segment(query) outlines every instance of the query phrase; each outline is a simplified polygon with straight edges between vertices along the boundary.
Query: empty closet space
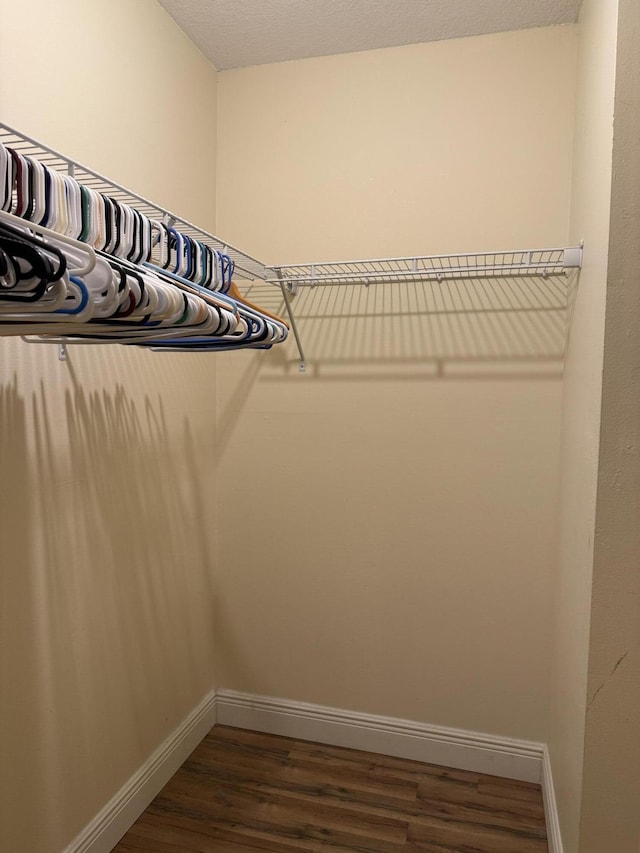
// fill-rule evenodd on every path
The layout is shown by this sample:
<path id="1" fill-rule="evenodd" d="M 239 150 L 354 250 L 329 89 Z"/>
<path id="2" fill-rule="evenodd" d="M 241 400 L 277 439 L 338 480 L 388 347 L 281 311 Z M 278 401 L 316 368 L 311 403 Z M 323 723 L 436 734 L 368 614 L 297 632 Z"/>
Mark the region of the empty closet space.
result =
<path id="1" fill-rule="evenodd" d="M 374 853 L 396 853 L 424 851 L 447 853 L 463 850 L 478 853 L 548 853 L 543 804 L 539 785 L 397 758 L 216 725 L 113 851 L 118 853 L 223 851 L 227 853 L 266 851 L 285 853 L 304 851 L 370 851 Z"/>
<path id="2" fill-rule="evenodd" d="M 489 336 L 490 356 L 469 348 L 458 313 L 430 313 L 406 284 L 302 288 L 292 299 L 309 366 L 299 375 L 295 355 L 223 357 L 218 374 L 219 482 L 224 483 L 219 511 L 218 680 L 224 688 L 303 701 L 543 741 L 550 708 L 554 541 L 558 509 L 562 356 L 545 335 L 546 313 L 530 311 L 541 341 L 527 359 L 518 354 L 519 313 L 494 311 L 482 330 L 471 314 L 469 332 Z M 218 74 L 218 229 L 272 263 L 423 254 L 426 245 L 448 252 L 561 244 L 568 236 L 577 39 L 574 26 L 507 33 L 226 71 Z M 276 483 L 283 500 L 268 501 L 247 482 Z M 507 282 L 514 292 L 531 292 L 527 282 Z M 500 289 L 499 281 L 468 287 Z M 241 534 L 248 520 L 254 535 Z M 439 292 L 452 298 L 446 281 Z"/>
<path id="3" fill-rule="evenodd" d="M 15 853 L 353 850 L 497 853 L 632 853 L 637 840 L 633 670 L 637 641 L 633 560 L 613 559 L 615 548 L 633 551 L 633 513 L 616 524 L 618 499 L 632 507 L 636 415 L 630 410 L 634 330 L 633 273 L 635 100 L 633 35 L 640 24 L 633 0 L 546 0 L 539 4 L 423 0 L 414 4 L 155 0 L 24 2 L 0 4 L 0 140 L 17 152 L 0 158 L 0 392 L 0 850 Z M 188 336 L 174 288 L 232 315 L 251 348 L 218 346 L 212 309 L 202 350 L 121 345 L 118 327 L 63 325 L 65 345 L 20 337 L 7 303 L 21 266 L 5 249 L 54 254 L 47 224 L 73 242 L 93 245 L 110 275 L 126 261 L 161 279 L 153 314 L 130 302 L 149 343 L 161 322 L 198 347 L 198 301 L 193 299 Z M 418 43 L 389 41 L 409 13 L 444 27 Z M 83 226 L 81 196 L 112 230 L 102 242 Z M 361 41 L 397 4 L 397 15 L 376 44 Z M 132 242 L 118 255 L 113 229 L 127 221 Z M 54 204 L 75 204 L 76 222 L 53 216 Z M 19 160 L 28 154 L 63 177 Z M 77 279 L 69 289 L 79 299 L 89 284 Z M 264 329 L 244 301 L 263 308 Z"/>

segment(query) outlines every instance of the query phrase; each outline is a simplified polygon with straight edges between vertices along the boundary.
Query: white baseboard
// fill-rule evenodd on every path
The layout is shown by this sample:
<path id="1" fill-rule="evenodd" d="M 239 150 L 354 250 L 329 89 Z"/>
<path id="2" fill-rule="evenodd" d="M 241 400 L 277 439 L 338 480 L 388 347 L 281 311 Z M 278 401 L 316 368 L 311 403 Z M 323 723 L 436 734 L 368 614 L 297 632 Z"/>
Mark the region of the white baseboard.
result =
<path id="1" fill-rule="evenodd" d="M 213 726 L 216 721 L 216 692 L 211 690 L 163 743 L 158 748 L 64 851 L 64 853 L 109 853 Z"/>
<path id="2" fill-rule="evenodd" d="M 219 689 L 216 693 L 217 723 L 339 746 L 347 747 L 520 780 L 541 783 L 544 744 L 425 724 L 401 719 L 354 712 L 316 705 Z"/>
<path id="3" fill-rule="evenodd" d="M 549 852 L 550 853 L 563 853 L 563 845 L 561 835 L 559 818 L 552 774 L 549 750 L 545 744 L 543 753 L 542 770 L 542 786 Z"/>
<path id="4" fill-rule="evenodd" d="M 545 744 L 426 724 L 401 719 L 354 712 L 323 706 L 249 694 L 223 689 L 210 692 L 62 853 L 109 853 L 198 744 L 216 723 L 361 750 L 542 784 L 549 848 L 549 853 L 563 853 L 559 822 L 548 750 Z"/>

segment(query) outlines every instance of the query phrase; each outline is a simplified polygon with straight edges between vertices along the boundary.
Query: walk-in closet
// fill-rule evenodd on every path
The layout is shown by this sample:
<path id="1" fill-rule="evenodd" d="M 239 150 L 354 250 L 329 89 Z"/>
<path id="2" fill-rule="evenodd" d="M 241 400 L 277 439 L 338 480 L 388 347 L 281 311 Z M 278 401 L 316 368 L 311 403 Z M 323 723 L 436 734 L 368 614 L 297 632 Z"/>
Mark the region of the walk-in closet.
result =
<path id="1" fill-rule="evenodd" d="M 638 853 L 640 783 L 640 523 L 640 290 L 640 157 L 640 12 L 634 0 L 467 0 L 352 3 L 347 0 L 114 0 L 110 3 L 0 0 L 0 785 L 0 852 L 15 853 L 386 851 L 392 853 Z"/>

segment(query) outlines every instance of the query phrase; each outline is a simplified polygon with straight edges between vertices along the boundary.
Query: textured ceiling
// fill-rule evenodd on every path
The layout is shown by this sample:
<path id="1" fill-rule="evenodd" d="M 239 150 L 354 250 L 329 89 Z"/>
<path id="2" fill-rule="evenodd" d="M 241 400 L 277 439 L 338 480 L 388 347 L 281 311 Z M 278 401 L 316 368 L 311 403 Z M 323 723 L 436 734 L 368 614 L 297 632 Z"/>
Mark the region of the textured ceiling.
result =
<path id="1" fill-rule="evenodd" d="M 582 0 L 158 0 L 218 70 L 324 55 L 358 51 L 489 33 L 576 22 Z"/>

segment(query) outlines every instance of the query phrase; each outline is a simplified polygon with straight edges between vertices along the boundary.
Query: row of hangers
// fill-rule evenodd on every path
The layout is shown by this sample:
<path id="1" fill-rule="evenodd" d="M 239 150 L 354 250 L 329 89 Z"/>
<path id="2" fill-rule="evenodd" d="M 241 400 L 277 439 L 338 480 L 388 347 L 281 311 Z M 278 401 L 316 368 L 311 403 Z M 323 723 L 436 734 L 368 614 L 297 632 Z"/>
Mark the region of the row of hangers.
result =
<path id="1" fill-rule="evenodd" d="M 0 143 L 0 334 L 74 336 L 94 343 L 109 341 L 147 346 L 156 349 L 210 351 L 240 347 L 269 347 L 286 339 L 289 326 L 281 319 L 245 300 L 232 280 L 234 264 L 228 256 L 170 226 L 147 217 L 141 211 L 98 192 Z"/>
<path id="2" fill-rule="evenodd" d="M 81 184 L 72 177 L 55 171 L 36 159 L 0 144 L 0 209 L 37 223 L 90 245 L 109 254 L 136 262 L 155 260 L 159 265 L 211 289 L 227 291 L 233 274 L 233 263 L 227 255 L 189 237 L 160 221 L 150 219 L 138 210 Z"/>

